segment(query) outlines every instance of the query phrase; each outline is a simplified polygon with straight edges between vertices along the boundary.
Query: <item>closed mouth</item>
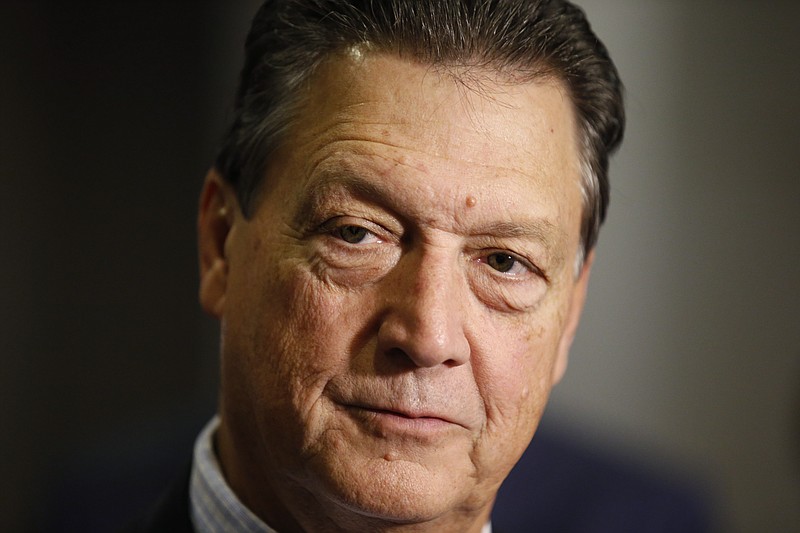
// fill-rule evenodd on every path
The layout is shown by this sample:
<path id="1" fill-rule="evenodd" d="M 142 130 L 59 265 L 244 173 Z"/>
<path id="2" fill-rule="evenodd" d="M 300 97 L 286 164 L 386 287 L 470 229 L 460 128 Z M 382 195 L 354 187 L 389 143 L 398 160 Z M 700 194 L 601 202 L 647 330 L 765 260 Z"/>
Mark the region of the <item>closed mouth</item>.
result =
<path id="1" fill-rule="evenodd" d="M 416 427 L 431 427 L 449 425 L 463 426 L 463 425 L 447 417 L 440 414 L 426 411 L 419 411 L 389 408 L 381 407 L 359 403 L 343 405 L 347 410 L 353 413 L 360 418 L 366 417 L 370 419 L 389 419 L 394 418 L 402 422 L 404 420 Z"/>

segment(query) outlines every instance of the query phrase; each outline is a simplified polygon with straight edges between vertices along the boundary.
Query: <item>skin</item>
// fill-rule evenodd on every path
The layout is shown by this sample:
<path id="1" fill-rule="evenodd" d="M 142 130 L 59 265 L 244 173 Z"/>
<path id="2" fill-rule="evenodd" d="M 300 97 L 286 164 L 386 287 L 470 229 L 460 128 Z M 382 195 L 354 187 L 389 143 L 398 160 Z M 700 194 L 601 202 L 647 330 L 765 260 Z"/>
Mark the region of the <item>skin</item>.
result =
<path id="1" fill-rule="evenodd" d="M 243 216 L 232 188 L 212 169 L 207 178 L 200 202 L 199 231 L 201 277 L 200 300 L 205 310 L 221 320 L 222 386 L 217 450 L 227 480 L 244 504 L 278 531 L 479 531 L 489 517 L 496 490 L 532 438 L 551 389 L 562 376 L 587 289 L 591 255 L 577 277 L 573 268 L 579 245 L 581 200 L 576 132 L 571 102 L 557 81 L 513 83 L 490 72 L 470 71 L 470 88 L 446 72 L 383 54 L 333 58 L 317 73 L 297 122 L 268 168 L 266 184 L 249 219 Z"/>

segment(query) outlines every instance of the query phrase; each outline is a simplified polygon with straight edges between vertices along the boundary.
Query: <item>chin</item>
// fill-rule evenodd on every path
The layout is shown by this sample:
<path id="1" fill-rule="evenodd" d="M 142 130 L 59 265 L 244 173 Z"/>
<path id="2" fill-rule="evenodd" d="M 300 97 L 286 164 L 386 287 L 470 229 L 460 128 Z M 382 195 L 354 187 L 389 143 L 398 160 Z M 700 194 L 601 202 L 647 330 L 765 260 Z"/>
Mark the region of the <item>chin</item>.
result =
<path id="1" fill-rule="evenodd" d="M 435 521 L 451 513 L 465 511 L 470 507 L 467 503 L 468 480 L 459 480 L 453 476 L 453 470 L 445 468 L 431 470 L 418 463 L 400 459 L 396 460 L 381 458 L 370 460 L 365 465 L 349 470 L 345 465 L 338 465 L 323 484 L 330 500 L 339 507 L 368 519 L 394 523 L 419 523 Z"/>

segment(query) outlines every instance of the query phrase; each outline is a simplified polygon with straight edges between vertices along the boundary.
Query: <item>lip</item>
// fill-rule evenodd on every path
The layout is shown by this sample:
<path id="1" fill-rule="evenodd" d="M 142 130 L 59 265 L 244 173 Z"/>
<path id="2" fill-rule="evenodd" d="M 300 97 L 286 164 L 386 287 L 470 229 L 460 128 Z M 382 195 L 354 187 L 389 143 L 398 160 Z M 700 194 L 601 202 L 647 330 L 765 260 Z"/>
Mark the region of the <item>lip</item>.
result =
<path id="1" fill-rule="evenodd" d="M 391 434 L 400 434 L 407 436 L 429 437 L 456 428 L 462 428 L 462 425 L 441 414 L 422 411 L 417 411 L 358 404 L 347 404 L 343 406 L 347 412 L 360 423 L 378 432 L 383 438 Z"/>

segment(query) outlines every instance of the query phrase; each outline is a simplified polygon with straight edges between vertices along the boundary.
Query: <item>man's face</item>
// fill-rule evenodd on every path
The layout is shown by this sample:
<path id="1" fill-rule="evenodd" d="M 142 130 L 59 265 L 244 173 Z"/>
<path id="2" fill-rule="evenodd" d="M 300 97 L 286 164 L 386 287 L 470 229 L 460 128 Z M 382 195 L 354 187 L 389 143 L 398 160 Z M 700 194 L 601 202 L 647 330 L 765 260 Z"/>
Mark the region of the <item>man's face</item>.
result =
<path id="1" fill-rule="evenodd" d="M 337 58 L 320 71 L 282 150 L 271 160 L 266 183 L 249 219 L 243 218 L 228 187 L 212 173 L 205 190 L 201 214 L 202 300 L 205 308 L 222 319 L 222 423 L 217 440 L 226 477 L 245 503 L 276 526 L 290 514 L 307 526 L 317 517 L 343 524 L 358 517 L 451 524 L 486 520 L 496 489 L 526 447 L 538 423 L 552 386 L 562 373 L 586 287 L 588 268 L 575 277 L 582 203 L 575 126 L 569 98 L 556 82 L 513 84 L 482 71 L 462 73 L 467 84 L 446 73 L 387 55 Z"/>

